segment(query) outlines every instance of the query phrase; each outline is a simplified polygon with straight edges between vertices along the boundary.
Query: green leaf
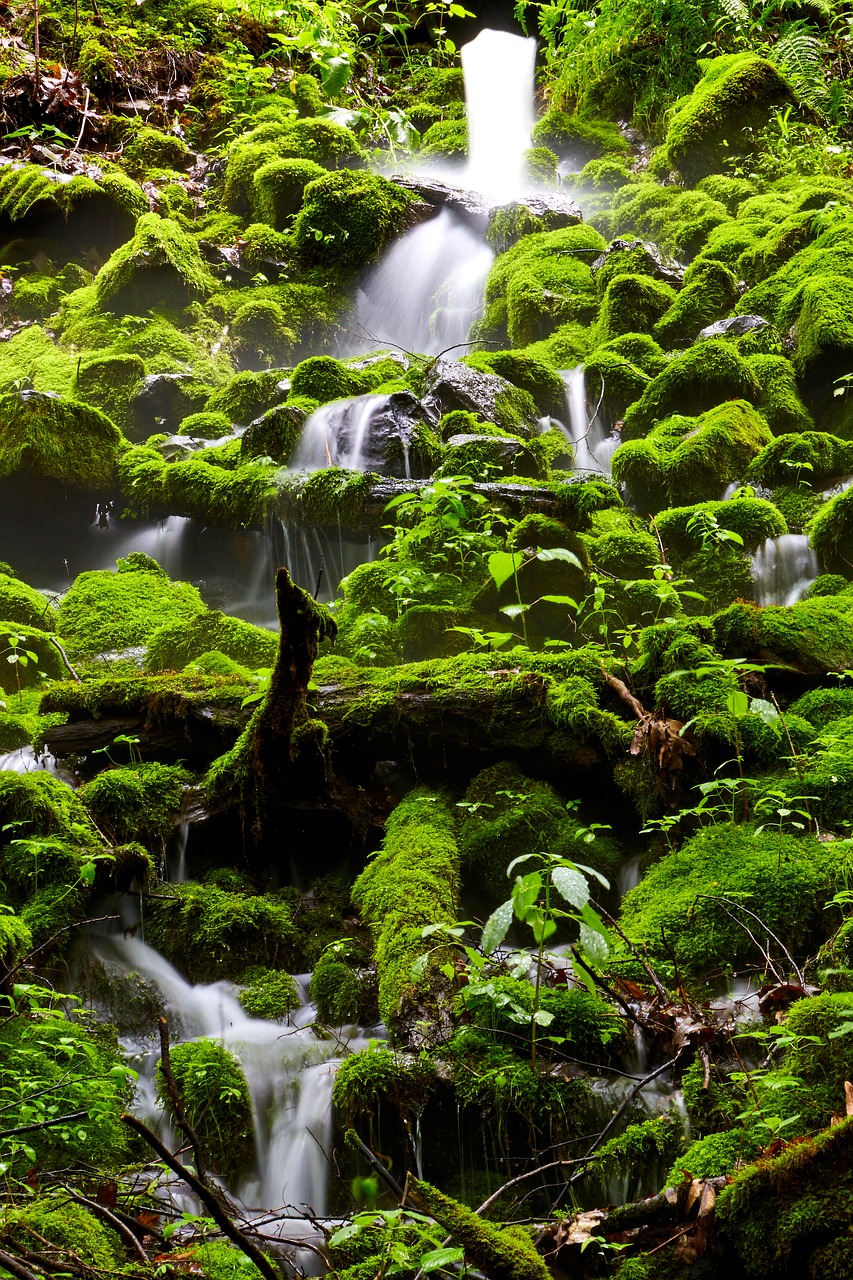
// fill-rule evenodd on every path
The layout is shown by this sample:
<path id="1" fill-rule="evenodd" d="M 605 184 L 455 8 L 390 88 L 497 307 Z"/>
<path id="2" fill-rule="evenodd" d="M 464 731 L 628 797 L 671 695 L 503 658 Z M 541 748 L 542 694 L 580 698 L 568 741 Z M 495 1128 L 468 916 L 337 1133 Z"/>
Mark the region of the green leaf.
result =
<path id="1" fill-rule="evenodd" d="M 569 608 L 576 609 L 578 608 L 577 602 L 572 598 L 567 596 L 547 594 L 538 598 L 542 601 L 559 605 L 563 605 Z"/>
<path id="2" fill-rule="evenodd" d="M 775 723 L 779 718 L 779 714 L 775 706 L 767 700 L 756 697 L 752 697 L 749 703 L 749 709 L 751 713 L 758 716 L 764 723 L 769 725 Z"/>
<path id="3" fill-rule="evenodd" d="M 490 956 L 504 940 L 507 934 L 513 918 L 513 900 L 508 900 L 500 905 L 491 915 L 484 925 L 481 937 L 481 944 L 483 951 Z"/>
<path id="4" fill-rule="evenodd" d="M 498 590 L 514 575 L 523 561 L 521 553 L 512 553 L 500 551 L 490 554 L 488 562 L 488 570 Z"/>
<path id="5" fill-rule="evenodd" d="M 582 922 L 580 928 L 580 941 L 582 949 L 595 965 L 602 965 L 607 957 L 609 950 L 608 942 L 600 934 Z"/>
<path id="6" fill-rule="evenodd" d="M 425 1274 L 462 1262 L 464 1258 L 464 1250 L 457 1247 L 446 1247 L 433 1250 L 421 1256 L 419 1260 L 421 1272 Z"/>
<path id="7" fill-rule="evenodd" d="M 573 552 L 566 548 L 550 548 L 537 550 L 537 558 L 542 562 L 559 561 L 569 563 L 582 570 L 584 567 L 577 555 Z"/>
<path id="8" fill-rule="evenodd" d="M 89 886 L 93 885 L 96 875 L 97 865 L 94 861 L 90 861 L 82 866 L 80 872 L 80 877 L 83 883 Z"/>
<path id="9" fill-rule="evenodd" d="M 560 866 L 554 868 L 551 874 L 551 880 L 563 899 L 579 910 L 583 909 L 589 901 L 589 887 L 585 876 L 571 866 Z"/>
<path id="10" fill-rule="evenodd" d="M 500 611 L 512 619 L 520 616 L 527 612 L 532 607 L 528 604 L 511 604 L 501 608 Z"/>
<path id="11" fill-rule="evenodd" d="M 749 697 L 743 692 L 739 690 L 735 690 L 730 693 L 726 700 L 726 708 L 733 716 L 742 716 L 749 713 L 750 705 Z"/>

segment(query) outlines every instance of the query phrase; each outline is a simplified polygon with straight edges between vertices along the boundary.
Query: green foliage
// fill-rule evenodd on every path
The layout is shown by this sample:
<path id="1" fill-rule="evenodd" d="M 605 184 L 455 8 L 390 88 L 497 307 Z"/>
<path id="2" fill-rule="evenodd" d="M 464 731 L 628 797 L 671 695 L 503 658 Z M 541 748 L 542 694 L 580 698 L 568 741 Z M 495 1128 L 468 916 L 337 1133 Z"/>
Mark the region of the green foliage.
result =
<path id="1" fill-rule="evenodd" d="M 337 1071 L 333 1088 L 333 1101 L 350 1115 L 357 1116 L 374 1113 L 381 1101 L 388 1100 L 404 1116 L 420 1114 L 436 1083 L 435 1067 L 426 1054 L 416 1057 L 373 1043 L 370 1047 L 348 1056 Z"/>
<path id="2" fill-rule="evenodd" d="M 213 651 L 223 654 L 243 667 L 251 670 L 270 667 L 274 664 L 278 651 L 278 638 L 274 633 L 238 618 L 223 614 L 218 611 L 207 611 L 164 622 L 160 619 L 155 629 L 148 633 L 145 669 L 152 672 L 182 669 L 205 653 Z"/>
<path id="3" fill-rule="evenodd" d="M 244 1074 L 237 1059 L 220 1041 L 201 1039 L 172 1046 L 170 1052 L 172 1073 L 189 1122 L 199 1137 L 205 1154 L 214 1169 L 227 1178 L 233 1178 L 249 1166 L 254 1155 L 253 1126 L 250 1097 Z M 158 1067 L 158 1096 L 168 1112 L 173 1113 L 172 1100 Z"/>
<path id="4" fill-rule="evenodd" d="M 187 303 L 194 298 L 206 298 L 214 291 L 215 283 L 195 241 L 174 220 L 149 213 L 139 218 L 133 238 L 114 252 L 97 276 L 95 287 L 97 299 L 101 306 L 122 312 L 141 314 L 158 304 L 173 308 L 178 300 Z"/>
<path id="5" fill-rule="evenodd" d="M 313 180 L 305 189 L 303 204 L 294 224 L 295 246 L 305 266 L 352 270 L 374 260 L 406 226 L 407 211 L 414 198 L 380 175 L 345 170 Z"/>
<path id="6" fill-rule="evenodd" d="M 131 839 L 148 839 L 163 848 L 173 831 L 185 788 L 191 776 L 182 768 L 153 761 L 122 768 L 109 768 L 80 788 L 78 795 L 103 832 L 115 843 L 121 844 Z"/>
<path id="7" fill-rule="evenodd" d="M 20 471 L 34 473 L 72 487 L 87 490 L 108 490 L 114 482 L 116 467 L 126 444 L 120 432 L 107 417 L 98 410 L 80 402 L 34 391 L 25 391 L 0 394 L 0 412 L 4 425 L 0 454 L 0 476 L 8 476 Z"/>

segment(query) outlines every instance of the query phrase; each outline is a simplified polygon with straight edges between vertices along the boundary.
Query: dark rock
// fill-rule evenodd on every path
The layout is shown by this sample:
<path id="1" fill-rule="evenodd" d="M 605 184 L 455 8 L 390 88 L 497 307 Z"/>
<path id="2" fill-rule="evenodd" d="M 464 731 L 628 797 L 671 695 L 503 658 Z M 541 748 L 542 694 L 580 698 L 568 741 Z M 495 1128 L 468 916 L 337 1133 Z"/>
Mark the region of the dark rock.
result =
<path id="1" fill-rule="evenodd" d="M 769 323 L 766 319 L 758 315 L 751 314 L 737 316 L 717 321 L 703 328 L 698 335 L 697 340 L 701 340 L 720 337 L 739 337 L 749 332 L 765 328 Z"/>
<path id="2" fill-rule="evenodd" d="M 282 404 L 273 407 L 249 424 L 243 436 L 241 451 L 243 457 L 267 456 L 282 464 L 286 464 L 292 453 L 308 415 L 299 405 Z"/>
<path id="3" fill-rule="evenodd" d="M 172 431 L 179 425 L 180 421 L 197 407 L 190 390 L 194 382 L 192 374 L 167 373 L 148 376 L 141 383 L 132 403 L 136 439 L 143 438 L 155 432 Z"/>
<path id="4" fill-rule="evenodd" d="M 646 267 L 647 273 L 675 288 L 681 288 L 685 269 L 681 264 L 665 256 L 654 243 L 632 239 L 619 239 L 611 242 L 603 254 L 594 260 L 591 266 L 593 276 L 606 264 L 613 254 L 635 252 L 640 247 L 645 251 Z"/>
<path id="5" fill-rule="evenodd" d="M 578 205 L 568 196 L 559 192 L 530 195 L 522 201 L 495 207 L 490 210 L 486 241 L 496 253 L 503 253 L 525 235 L 535 231 L 551 231 L 578 224 L 582 221 L 582 214 Z"/>
<path id="6" fill-rule="evenodd" d="M 475 413 L 498 426 L 534 431 L 537 425 L 535 417 L 523 414 L 521 425 L 516 421 L 508 421 L 507 408 L 517 402 L 521 393 L 509 382 L 495 374 L 481 372 L 457 361 L 446 359 L 437 359 L 426 378 L 426 392 L 422 402 L 427 414 L 437 422 L 443 415 L 454 410 L 464 410 Z"/>

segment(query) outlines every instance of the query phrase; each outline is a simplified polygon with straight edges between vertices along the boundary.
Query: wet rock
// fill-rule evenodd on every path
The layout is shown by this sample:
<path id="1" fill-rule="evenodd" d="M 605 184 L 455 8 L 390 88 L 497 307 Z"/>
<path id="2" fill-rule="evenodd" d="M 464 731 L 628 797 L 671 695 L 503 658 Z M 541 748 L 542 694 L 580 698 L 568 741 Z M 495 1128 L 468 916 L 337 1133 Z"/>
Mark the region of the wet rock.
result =
<path id="1" fill-rule="evenodd" d="M 132 402 L 134 429 L 132 438 L 142 439 L 155 432 L 174 431 L 185 416 L 193 411 L 196 406 L 192 391 L 194 379 L 191 374 L 168 373 L 147 376 L 142 382 Z"/>
<path id="2" fill-rule="evenodd" d="M 631 269 L 633 275 L 639 273 L 636 261 L 637 249 L 643 249 L 645 259 L 645 273 L 678 289 L 682 282 L 685 268 L 675 261 L 666 257 L 653 242 L 642 241 L 626 238 L 612 240 L 603 254 L 592 262 L 591 270 L 594 277 L 607 263 L 610 268 L 613 255 L 631 253 L 633 259 Z"/>
<path id="3" fill-rule="evenodd" d="M 766 319 L 758 315 L 742 315 L 720 320 L 708 325 L 699 332 L 697 340 L 721 337 L 740 337 L 749 332 L 765 328 L 769 323 Z"/>
<path id="4" fill-rule="evenodd" d="M 486 240 L 496 253 L 503 253 L 524 236 L 533 232 L 552 231 L 575 225 L 582 221 L 582 215 L 579 207 L 568 195 L 558 192 L 529 196 L 523 201 L 495 207 L 490 210 Z"/>
<path id="5" fill-rule="evenodd" d="M 431 434 L 432 416 L 412 392 L 407 390 L 386 396 L 370 395 L 332 402 L 313 414 L 294 461 L 295 466 L 314 470 L 330 464 L 400 478 L 410 475 L 418 477 L 429 475 L 436 460 L 425 446 L 424 435 Z"/>
<path id="6" fill-rule="evenodd" d="M 395 174 L 390 178 L 394 184 L 419 197 L 427 208 L 421 220 L 425 221 L 445 207 L 458 215 L 462 220 L 481 232 L 485 231 L 488 224 L 490 206 L 488 200 L 477 192 L 454 187 L 439 180 L 426 177 L 403 174 Z"/>
<path id="7" fill-rule="evenodd" d="M 435 421 L 452 410 L 464 410 L 475 413 L 486 420 L 509 429 L 535 431 L 537 424 L 536 413 L 523 401 L 533 404 L 532 399 L 497 374 L 483 373 L 457 361 L 446 359 L 437 359 L 426 379 L 426 392 L 422 403 L 428 415 Z"/>
<path id="8" fill-rule="evenodd" d="M 267 456 L 283 464 L 287 463 L 298 440 L 308 415 L 304 409 L 297 405 L 284 404 L 275 406 L 250 423 L 244 434 L 241 447 L 243 457 Z"/>

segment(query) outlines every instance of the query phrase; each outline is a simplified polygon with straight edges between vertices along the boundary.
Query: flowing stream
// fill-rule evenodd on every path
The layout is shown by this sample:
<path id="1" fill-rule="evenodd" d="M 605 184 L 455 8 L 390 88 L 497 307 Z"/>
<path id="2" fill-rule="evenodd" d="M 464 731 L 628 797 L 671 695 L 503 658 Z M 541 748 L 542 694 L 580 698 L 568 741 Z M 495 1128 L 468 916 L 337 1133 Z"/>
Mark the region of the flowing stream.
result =
<path id="1" fill-rule="evenodd" d="M 819 572 L 819 566 L 816 554 L 810 546 L 807 535 L 789 533 L 774 539 L 767 539 L 752 558 L 752 572 L 756 602 L 760 605 L 791 605 L 802 599 L 809 586 L 813 583 Z"/>

